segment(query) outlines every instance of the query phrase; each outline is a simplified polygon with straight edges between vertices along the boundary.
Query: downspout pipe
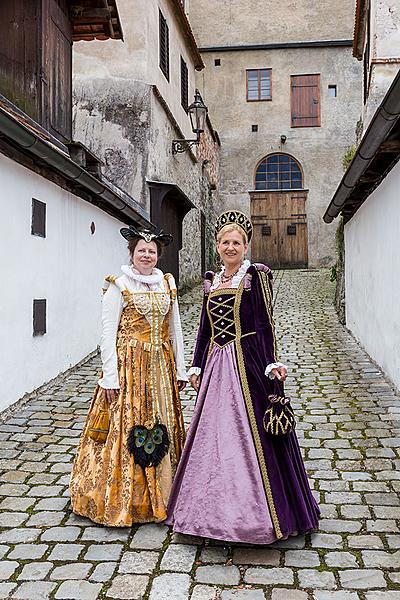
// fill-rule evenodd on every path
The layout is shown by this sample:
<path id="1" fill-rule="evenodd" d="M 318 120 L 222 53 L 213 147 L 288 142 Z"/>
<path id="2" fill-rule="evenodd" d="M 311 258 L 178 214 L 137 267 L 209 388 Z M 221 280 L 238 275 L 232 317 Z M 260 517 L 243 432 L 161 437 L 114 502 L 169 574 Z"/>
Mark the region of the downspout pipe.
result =
<path id="1" fill-rule="evenodd" d="M 323 218 L 326 223 L 331 223 L 339 214 L 360 179 L 374 159 L 382 143 L 388 136 L 400 117 L 400 69 L 381 104 L 376 112 L 365 134 L 355 155 L 343 177 L 336 191 L 334 196 L 325 213 Z"/>
<path id="2" fill-rule="evenodd" d="M 148 213 L 130 196 L 118 188 L 99 180 L 50 143 L 44 141 L 30 129 L 18 121 L 0 106 L 0 134 L 7 137 L 29 153 L 33 154 L 61 173 L 66 178 L 95 195 L 121 214 L 127 221 L 131 221 L 147 228 L 153 227 L 148 218 Z"/>

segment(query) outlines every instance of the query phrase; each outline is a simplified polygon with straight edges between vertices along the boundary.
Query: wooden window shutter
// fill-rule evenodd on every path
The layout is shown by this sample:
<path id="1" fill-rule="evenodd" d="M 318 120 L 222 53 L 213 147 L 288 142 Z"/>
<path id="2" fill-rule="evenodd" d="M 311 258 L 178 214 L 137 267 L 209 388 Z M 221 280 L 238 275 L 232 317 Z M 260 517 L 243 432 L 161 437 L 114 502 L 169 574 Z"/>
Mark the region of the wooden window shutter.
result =
<path id="1" fill-rule="evenodd" d="M 188 71 L 187 64 L 181 56 L 181 104 L 186 112 L 188 108 Z"/>
<path id="2" fill-rule="evenodd" d="M 162 13 L 159 9 L 159 64 L 160 68 L 168 81 L 169 81 L 169 29 L 166 20 Z"/>
<path id="3" fill-rule="evenodd" d="M 64 0 L 48 0 L 46 4 L 49 12 L 45 27 L 46 42 L 43 47 L 43 63 L 42 68 L 44 92 L 46 97 L 43 106 L 44 118 L 48 120 L 47 127 L 52 134 L 62 141 L 70 141 L 72 136 L 72 27 L 68 14 L 68 2 Z"/>
<path id="4" fill-rule="evenodd" d="M 320 74 L 313 75 L 299 75 L 291 76 L 291 127 L 315 127 L 321 125 L 320 104 Z"/>
<path id="5" fill-rule="evenodd" d="M 40 335 L 44 335 L 47 329 L 46 324 L 46 299 L 33 299 L 33 336 Z"/>

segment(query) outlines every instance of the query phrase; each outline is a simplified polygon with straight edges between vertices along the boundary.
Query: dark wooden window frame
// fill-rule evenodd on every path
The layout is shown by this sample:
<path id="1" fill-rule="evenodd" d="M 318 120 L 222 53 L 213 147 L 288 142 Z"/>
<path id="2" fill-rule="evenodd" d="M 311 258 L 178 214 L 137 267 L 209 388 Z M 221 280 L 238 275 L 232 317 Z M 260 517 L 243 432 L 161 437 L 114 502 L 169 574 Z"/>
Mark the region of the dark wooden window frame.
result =
<path id="1" fill-rule="evenodd" d="M 259 102 L 272 101 L 272 92 L 273 88 L 272 75 L 272 68 L 262 68 L 258 69 L 246 69 L 246 98 L 247 102 Z M 248 76 L 249 72 L 258 72 L 258 99 L 249 99 Z M 260 98 L 261 94 L 261 71 L 266 71 L 269 73 L 270 89 L 270 96 L 267 98 Z"/>
<path id="2" fill-rule="evenodd" d="M 186 113 L 187 112 L 189 103 L 189 77 L 187 63 L 181 55 L 181 104 Z"/>
<path id="3" fill-rule="evenodd" d="M 169 69 L 169 28 L 166 20 L 160 8 L 159 11 L 159 65 L 161 70 L 168 81 L 170 80 Z"/>
<path id="4" fill-rule="evenodd" d="M 305 73 L 299 74 L 291 75 L 290 80 L 291 104 L 291 128 L 316 127 L 321 127 L 321 80 L 320 73 Z M 318 103 L 319 109 L 317 119 L 317 124 L 293 124 L 293 89 L 292 82 L 295 77 L 318 77 Z M 313 117 L 309 117 L 310 119 Z"/>
<path id="5" fill-rule="evenodd" d="M 33 299 L 33 336 L 44 335 L 47 331 L 47 299 Z"/>
<path id="6" fill-rule="evenodd" d="M 46 203 L 43 202 L 32 197 L 31 222 L 31 233 L 32 235 L 44 238 L 46 237 Z"/>

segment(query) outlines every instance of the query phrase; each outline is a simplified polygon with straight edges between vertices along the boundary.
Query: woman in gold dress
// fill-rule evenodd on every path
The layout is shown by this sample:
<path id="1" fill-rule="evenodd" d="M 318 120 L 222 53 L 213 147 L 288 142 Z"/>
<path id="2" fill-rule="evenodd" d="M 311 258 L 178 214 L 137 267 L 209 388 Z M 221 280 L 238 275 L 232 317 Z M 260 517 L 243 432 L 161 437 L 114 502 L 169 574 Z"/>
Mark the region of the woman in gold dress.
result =
<path id="1" fill-rule="evenodd" d="M 94 522 L 109 526 L 129 526 L 134 523 L 159 522 L 165 520 L 172 479 L 183 448 L 185 434 L 179 392 L 186 384 L 187 379 L 184 361 L 183 341 L 174 277 L 155 268 L 162 247 L 172 242 L 172 237 L 165 234 L 157 235 L 131 227 L 121 229 L 121 234 L 127 239 L 132 265 L 121 267 L 122 275 L 107 277 L 102 312 L 101 358 L 103 371 L 94 395 L 73 467 L 70 486 L 73 513 L 90 518 Z M 109 430 L 105 442 L 96 441 L 90 437 L 94 417 L 103 407 L 109 411 Z"/>

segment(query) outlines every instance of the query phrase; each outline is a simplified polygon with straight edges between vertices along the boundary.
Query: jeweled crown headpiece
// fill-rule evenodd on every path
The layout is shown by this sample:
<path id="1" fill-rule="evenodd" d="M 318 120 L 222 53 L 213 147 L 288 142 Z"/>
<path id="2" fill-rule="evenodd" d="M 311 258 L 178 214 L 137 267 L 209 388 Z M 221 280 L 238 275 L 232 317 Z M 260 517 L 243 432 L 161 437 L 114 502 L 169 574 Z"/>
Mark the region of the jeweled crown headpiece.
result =
<path id="1" fill-rule="evenodd" d="M 148 243 L 153 241 L 158 242 L 163 246 L 166 246 L 172 243 L 173 239 L 172 235 L 164 233 L 162 230 L 158 233 L 154 233 L 149 230 L 140 230 L 136 229 L 132 224 L 127 228 L 121 228 L 120 232 L 123 237 L 129 241 L 129 239 L 136 238 L 144 239 Z"/>
<path id="2" fill-rule="evenodd" d="M 246 234 L 248 241 L 250 242 L 252 236 L 253 230 L 253 226 L 251 221 L 245 214 L 240 211 L 236 210 L 230 210 L 222 213 L 218 218 L 216 222 L 215 229 L 216 236 L 220 232 L 223 227 L 230 224 L 235 224 L 241 227 Z"/>

